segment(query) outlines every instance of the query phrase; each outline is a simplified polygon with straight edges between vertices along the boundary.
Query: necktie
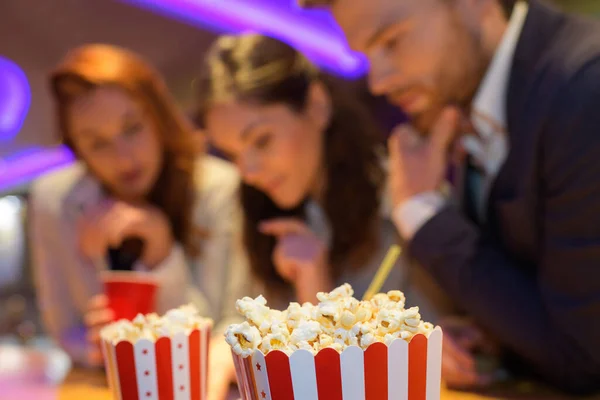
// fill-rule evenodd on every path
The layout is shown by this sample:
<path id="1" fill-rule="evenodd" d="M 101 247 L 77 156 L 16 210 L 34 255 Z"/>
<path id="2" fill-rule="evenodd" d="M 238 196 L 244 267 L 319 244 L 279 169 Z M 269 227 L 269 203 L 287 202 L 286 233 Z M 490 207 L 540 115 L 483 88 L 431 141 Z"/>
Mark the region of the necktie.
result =
<path id="1" fill-rule="evenodd" d="M 471 156 L 468 156 L 466 162 L 464 195 L 466 211 L 471 220 L 481 225 L 485 219 L 484 203 L 485 203 L 483 194 L 485 190 L 485 176 L 484 171 L 475 164 Z"/>
<path id="2" fill-rule="evenodd" d="M 486 218 L 487 198 L 492 183 L 506 157 L 507 149 L 506 132 L 504 126 L 491 117 L 476 110 L 471 110 L 470 123 L 466 124 L 467 128 L 466 133 L 463 138 L 463 145 L 469 155 L 467 162 L 465 189 L 467 208 L 471 207 L 473 220 L 479 223 L 484 223 Z"/>

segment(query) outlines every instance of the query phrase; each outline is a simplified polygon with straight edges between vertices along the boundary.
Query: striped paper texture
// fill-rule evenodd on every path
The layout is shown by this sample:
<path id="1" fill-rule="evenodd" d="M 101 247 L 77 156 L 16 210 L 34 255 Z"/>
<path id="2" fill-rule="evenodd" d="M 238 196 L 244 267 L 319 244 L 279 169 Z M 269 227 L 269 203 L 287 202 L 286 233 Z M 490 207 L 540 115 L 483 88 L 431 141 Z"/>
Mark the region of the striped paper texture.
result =
<path id="1" fill-rule="evenodd" d="M 106 373 L 110 389 L 115 400 L 205 400 L 208 374 L 207 365 L 209 349 L 210 327 L 199 330 L 194 330 L 188 335 L 181 333 L 175 335 L 171 338 L 165 337 L 158 339 L 155 343 L 145 339 L 138 340 L 135 344 L 127 341 L 122 341 L 115 345 L 104 340 L 102 347 L 105 361 Z"/>
<path id="2" fill-rule="evenodd" d="M 233 353 L 238 380 L 238 384 L 243 400 L 436 400 L 440 400 L 442 343 L 442 331 L 438 326 L 428 338 L 421 334 L 417 335 L 408 343 L 401 339 L 396 339 L 389 347 L 382 343 L 375 343 L 364 350 L 355 346 L 347 348 L 341 354 L 332 349 L 323 349 L 316 356 L 305 350 L 297 350 L 289 356 L 280 351 L 269 352 L 266 356 L 258 350 L 245 359 Z"/>

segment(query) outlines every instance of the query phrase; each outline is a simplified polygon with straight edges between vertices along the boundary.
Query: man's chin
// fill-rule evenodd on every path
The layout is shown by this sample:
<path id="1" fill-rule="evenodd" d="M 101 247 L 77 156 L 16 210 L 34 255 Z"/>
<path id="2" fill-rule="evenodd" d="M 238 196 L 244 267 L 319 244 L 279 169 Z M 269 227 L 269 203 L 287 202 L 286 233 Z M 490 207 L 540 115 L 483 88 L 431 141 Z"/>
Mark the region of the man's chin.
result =
<path id="1" fill-rule="evenodd" d="M 427 136 L 431 130 L 433 126 L 434 119 L 432 117 L 428 117 L 423 115 L 420 115 L 409 119 L 410 120 L 412 127 L 416 129 L 422 136 Z"/>
<path id="2" fill-rule="evenodd" d="M 413 127 L 424 136 L 428 136 L 438 118 L 440 117 L 442 109 L 438 108 L 430 109 L 422 113 L 413 116 L 409 116 L 410 122 Z"/>

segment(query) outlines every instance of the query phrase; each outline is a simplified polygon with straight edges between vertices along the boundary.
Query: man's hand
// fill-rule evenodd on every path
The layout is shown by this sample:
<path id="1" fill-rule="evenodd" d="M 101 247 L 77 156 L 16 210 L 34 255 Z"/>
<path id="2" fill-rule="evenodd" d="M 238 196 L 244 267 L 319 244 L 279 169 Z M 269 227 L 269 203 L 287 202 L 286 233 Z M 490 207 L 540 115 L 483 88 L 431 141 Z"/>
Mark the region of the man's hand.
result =
<path id="1" fill-rule="evenodd" d="M 409 125 L 402 125 L 396 128 L 388 142 L 390 158 L 390 174 L 389 179 L 394 207 L 420 193 L 438 190 L 444 180 L 449 160 L 449 149 L 457 132 L 459 113 L 457 109 L 450 107 L 444 110 L 428 135 L 422 135 Z"/>
<path id="2" fill-rule="evenodd" d="M 490 385 L 494 380 L 494 371 L 481 371 L 477 369 L 476 353 L 491 359 L 498 357 L 499 350 L 497 345 L 479 328 L 470 320 L 459 318 L 447 318 L 439 324 L 444 331 L 442 366 L 442 377 L 448 387 L 458 389 L 466 389 L 481 388 Z"/>

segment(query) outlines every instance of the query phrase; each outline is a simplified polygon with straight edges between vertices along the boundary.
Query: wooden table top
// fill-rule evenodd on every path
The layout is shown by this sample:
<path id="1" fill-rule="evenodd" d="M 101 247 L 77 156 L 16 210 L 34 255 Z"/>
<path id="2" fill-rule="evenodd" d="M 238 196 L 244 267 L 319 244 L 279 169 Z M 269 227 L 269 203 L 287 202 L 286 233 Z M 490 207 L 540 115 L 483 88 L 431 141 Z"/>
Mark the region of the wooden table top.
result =
<path id="1" fill-rule="evenodd" d="M 3 384 L 3 389 L 0 393 L 0 400 L 113 400 L 107 386 L 103 373 L 79 370 L 73 370 L 62 383 L 55 385 L 40 383 L 23 386 L 19 388 L 6 388 Z M 500 390 L 495 394 L 477 394 L 454 391 L 443 388 L 441 400 L 499 400 L 503 399 L 536 400 L 552 400 L 565 399 L 564 397 L 550 396 L 546 393 L 533 393 L 525 386 L 519 389 L 512 388 L 504 393 Z M 234 400 L 239 397 L 233 389 L 228 400 Z"/>
<path id="2" fill-rule="evenodd" d="M 71 374 L 62 385 L 51 387 L 52 386 L 35 385 L 7 391 L 3 390 L 0 395 L 0 399 L 5 400 L 51 400 L 112 400 L 112 396 L 107 388 L 102 374 L 94 374 L 79 371 Z M 479 395 L 455 392 L 445 390 L 440 400 L 491 400 L 497 398 L 491 397 L 486 397 Z M 233 400 L 238 398 L 236 391 L 232 390 L 229 400 Z"/>
<path id="3" fill-rule="evenodd" d="M 67 375 L 64 366 L 64 355 L 43 353 L 12 346 L 10 347 L 0 346 L 0 400 L 112 400 L 111 395 L 106 385 L 105 375 L 100 371 L 73 369 Z M 511 384 L 503 387 L 497 387 L 485 394 L 476 394 L 454 391 L 443 388 L 440 400 L 502 400 L 506 399 L 533 400 L 564 400 L 569 398 L 564 396 L 556 395 L 527 384 Z M 236 390 L 232 390 L 229 400 L 236 400 L 239 396 Z M 64 373 L 60 373 L 61 367 Z"/>

